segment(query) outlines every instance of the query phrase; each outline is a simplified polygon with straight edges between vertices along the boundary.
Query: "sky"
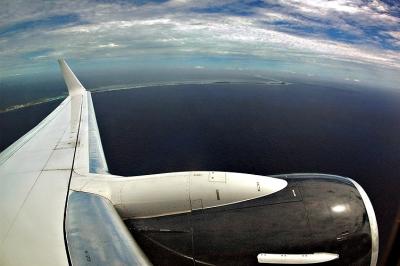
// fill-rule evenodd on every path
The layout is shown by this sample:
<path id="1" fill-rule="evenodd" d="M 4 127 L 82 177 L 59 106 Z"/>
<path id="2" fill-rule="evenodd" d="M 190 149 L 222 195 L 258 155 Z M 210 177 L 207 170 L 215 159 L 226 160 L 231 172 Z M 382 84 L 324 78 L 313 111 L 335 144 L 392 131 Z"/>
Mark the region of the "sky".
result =
<path id="1" fill-rule="evenodd" d="M 400 68 L 400 1 L 394 0 L 379 1 L 375 0 L 246 0 L 242 1 L 232 0 L 171 0 L 167 1 L 121 0 L 44 1 L 2 0 L 0 4 L 0 78 L 50 71 L 57 69 L 56 58 L 65 58 L 81 68 L 109 68 L 113 67 L 146 68 L 181 67 L 197 69 L 263 69 L 312 76 L 332 77 L 360 83 L 365 80 L 388 81 L 394 86 L 400 82 L 398 75 Z"/>

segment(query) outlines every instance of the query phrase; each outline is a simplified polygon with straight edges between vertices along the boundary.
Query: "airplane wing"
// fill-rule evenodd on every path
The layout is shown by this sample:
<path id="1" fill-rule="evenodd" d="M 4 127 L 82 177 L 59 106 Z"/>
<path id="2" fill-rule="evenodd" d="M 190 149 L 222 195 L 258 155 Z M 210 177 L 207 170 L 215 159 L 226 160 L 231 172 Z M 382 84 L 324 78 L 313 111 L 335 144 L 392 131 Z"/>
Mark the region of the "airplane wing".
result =
<path id="1" fill-rule="evenodd" d="M 73 192 L 69 188 L 72 177 L 78 173 L 104 173 L 108 172 L 100 140 L 90 94 L 77 79 L 64 60 L 58 60 L 70 95 L 50 114 L 39 124 L 0 154 L 0 265 L 120 265 L 124 263 L 145 265 L 150 263 L 131 236 L 110 202 L 102 197 L 82 192 Z"/>

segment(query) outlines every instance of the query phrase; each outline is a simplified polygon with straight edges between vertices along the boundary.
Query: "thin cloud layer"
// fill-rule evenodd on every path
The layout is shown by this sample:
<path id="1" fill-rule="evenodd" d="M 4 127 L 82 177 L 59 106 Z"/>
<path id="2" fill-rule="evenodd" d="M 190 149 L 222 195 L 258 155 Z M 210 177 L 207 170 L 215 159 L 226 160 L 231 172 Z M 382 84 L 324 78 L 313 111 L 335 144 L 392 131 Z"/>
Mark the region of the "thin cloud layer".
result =
<path id="1" fill-rule="evenodd" d="M 214 1 L 177 0 L 165 1 L 55 1 L 31 2 L 10 0 L 1 2 L 0 17 L 0 72 L 3 76 L 14 74 L 22 68 L 45 65 L 59 57 L 74 58 L 114 58 L 161 57 L 191 57 L 216 58 L 220 57 L 253 58 L 260 60 L 274 60 L 296 64 L 328 63 L 337 62 L 341 64 L 352 63 L 378 66 L 395 69 L 400 68 L 400 9 L 399 5 L 379 1 L 347 0 L 336 0 L 328 1 L 316 0 Z"/>

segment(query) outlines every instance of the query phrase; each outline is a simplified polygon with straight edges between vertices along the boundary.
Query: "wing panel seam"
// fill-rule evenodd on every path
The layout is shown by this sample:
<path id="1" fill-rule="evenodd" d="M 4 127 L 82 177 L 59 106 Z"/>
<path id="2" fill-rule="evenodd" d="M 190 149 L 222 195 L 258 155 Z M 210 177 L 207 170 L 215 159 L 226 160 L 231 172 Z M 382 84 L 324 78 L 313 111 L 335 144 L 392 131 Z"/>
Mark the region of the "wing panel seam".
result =
<path id="1" fill-rule="evenodd" d="M 72 265 L 68 247 L 68 243 L 66 233 L 66 221 L 67 209 L 69 193 L 72 177 L 74 166 L 77 149 L 79 139 L 80 135 L 80 129 L 82 121 L 83 101 L 83 95 L 79 97 L 81 97 L 81 102 L 79 119 L 78 132 L 76 137 L 75 146 L 72 163 L 70 175 L 68 182 L 67 191 L 65 201 L 64 209 L 63 230 L 64 242 L 66 250 L 66 253 L 69 265 Z"/>
<path id="2" fill-rule="evenodd" d="M 55 149 L 53 149 L 50 154 L 42 168 L 36 177 L 35 180 L 29 190 L 24 199 L 17 212 L 4 237 L 2 243 L 6 240 L 17 219 L 19 216 L 21 211 L 25 204 L 27 200 L 30 196 L 37 182 L 44 171 L 44 169 L 47 165 L 51 158 L 54 153 Z M 62 138 L 62 136 L 58 141 L 56 145 L 56 146 L 61 142 Z M 65 129 L 64 132 L 66 131 Z M 12 157 L 11 155 L 10 158 Z"/>

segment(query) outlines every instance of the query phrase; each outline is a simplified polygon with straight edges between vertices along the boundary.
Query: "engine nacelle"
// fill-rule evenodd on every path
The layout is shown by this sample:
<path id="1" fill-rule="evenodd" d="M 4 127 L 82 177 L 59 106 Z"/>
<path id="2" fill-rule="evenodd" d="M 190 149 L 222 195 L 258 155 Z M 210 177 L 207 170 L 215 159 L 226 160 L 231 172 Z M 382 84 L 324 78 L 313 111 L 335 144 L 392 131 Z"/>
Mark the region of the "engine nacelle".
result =
<path id="1" fill-rule="evenodd" d="M 201 207 L 201 204 L 187 212 L 155 217 L 128 219 L 126 223 L 145 252 L 155 264 L 176 263 L 223 265 L 256 265 L 260 263 L 277 264 L 297 264 L 324 263 L 321 265 L 376 265 L 378 250 L 378 230 L 375 216 L 371 203 L 363 189 L 351 179 L 331 175 L 313 174 L 274 175 L 273 178 L 288 182 L 280 190 L 252 199 L 211 207 Z"/>

